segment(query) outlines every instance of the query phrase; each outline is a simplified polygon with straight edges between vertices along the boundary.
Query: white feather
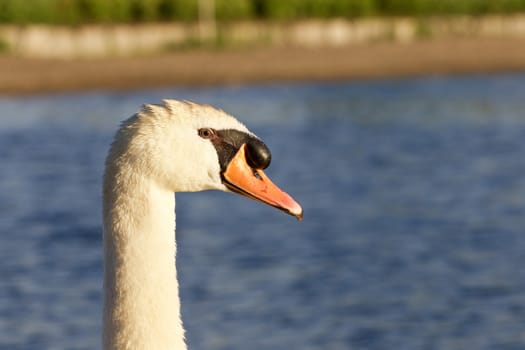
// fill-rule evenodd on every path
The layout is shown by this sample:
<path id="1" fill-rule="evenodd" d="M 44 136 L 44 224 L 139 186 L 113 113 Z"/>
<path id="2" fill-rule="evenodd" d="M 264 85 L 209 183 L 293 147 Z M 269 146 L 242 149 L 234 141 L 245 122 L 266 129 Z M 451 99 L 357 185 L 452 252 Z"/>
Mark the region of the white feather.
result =
<path id="1" fill-rule="evenodd" d="M 165 99 L 161 105 L 147 104 L 136 114 L 124 122 L 116 135 L 107 158 L 103 193 L 104 259 L 104 326 L 103 345 L 106 350 L 139 349 L 143 350 L 186 349 L 180 311 L 177 276 L 175 267 L 176 245 L 174 237 L 175 225 L 175 203 L 174 192 L 185 191 L 197 191 L 211 189 L 226 190 L 220 179 L 220 168 L 216 150 L 210 142 L 198 136 L 198 128 L 233 129 L 248 132 L 247 128 L 231 116 L 212 107 Z"/>

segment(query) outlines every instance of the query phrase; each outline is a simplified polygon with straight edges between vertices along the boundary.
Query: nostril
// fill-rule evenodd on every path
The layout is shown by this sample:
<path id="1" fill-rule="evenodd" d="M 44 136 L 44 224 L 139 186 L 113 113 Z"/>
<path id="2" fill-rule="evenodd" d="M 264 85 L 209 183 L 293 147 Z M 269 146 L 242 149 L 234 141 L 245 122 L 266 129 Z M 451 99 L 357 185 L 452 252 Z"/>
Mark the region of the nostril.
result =
<path id="1" fill-rule="evenodd" d="M 271 155 L 270 151 L 267 147 L 263 142 L 259 140 L 254 138 L 247 142 L 247 159 L 248 163 L 252 168 L 259 169 L 264 169 L 268 167 L 271 161 Z"/>

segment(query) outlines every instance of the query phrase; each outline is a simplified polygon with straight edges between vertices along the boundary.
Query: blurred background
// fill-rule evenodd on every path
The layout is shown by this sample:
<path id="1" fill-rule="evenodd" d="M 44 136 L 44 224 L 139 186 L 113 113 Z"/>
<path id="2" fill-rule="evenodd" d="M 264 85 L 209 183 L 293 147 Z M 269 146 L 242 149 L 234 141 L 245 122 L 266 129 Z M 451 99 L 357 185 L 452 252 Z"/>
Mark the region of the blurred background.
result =
<path id="1" fill-rule="evenodd" d="M 236 116 L 267 143 L 274 156 L 267 174 L 302 204 L 306 212 L 301 223 L 273 209 L 224 192 L 177 193 L 177 242 L 183 316 L 189 349 L 366 349 L 525 349 L 525 161 L 525 0 L 408 0 L 306 0 L 300 1 L 226 0 L 1 0 L 0 5 L 0 339 L 0 349 L 100 349 L 102 292 L 101 179 L 107 150 L 118 124 L 145 103 L 171 98 L 212 104 Z"/>

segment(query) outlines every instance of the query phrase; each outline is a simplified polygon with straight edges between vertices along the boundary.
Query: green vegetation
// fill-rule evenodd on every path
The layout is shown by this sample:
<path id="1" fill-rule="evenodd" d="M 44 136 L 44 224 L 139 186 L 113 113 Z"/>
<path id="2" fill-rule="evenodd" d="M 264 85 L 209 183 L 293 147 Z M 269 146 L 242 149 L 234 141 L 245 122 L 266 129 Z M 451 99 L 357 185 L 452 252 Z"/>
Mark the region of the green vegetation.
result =
<path id="1" fill-rule="evenodd" d="M 1 37 L 0 38 L 0 54 L 1 54 L 5 53 L 9 51 L 9 45 L 6 40 Z"/>
<path id="2" fill-rule="evenodd" d="M 461 15 L 506 14 L 520 12 L 525 12 L 525 0 L 215 0 L 216 17 L 220 21 L 247 19 L 278 20 L 291 20 L 305 18 L 327 18 L 334 17 L 355 18 L 371 16 L 419 16 L 442 15 Z M 12 23 L 23 24 L 34 23 L 57 24 L 110 23 L 138 23 L 156 21 L 195 21 L 198 17 L 198 0 L 30 0 L 0 0 L 0 23 Z"/>

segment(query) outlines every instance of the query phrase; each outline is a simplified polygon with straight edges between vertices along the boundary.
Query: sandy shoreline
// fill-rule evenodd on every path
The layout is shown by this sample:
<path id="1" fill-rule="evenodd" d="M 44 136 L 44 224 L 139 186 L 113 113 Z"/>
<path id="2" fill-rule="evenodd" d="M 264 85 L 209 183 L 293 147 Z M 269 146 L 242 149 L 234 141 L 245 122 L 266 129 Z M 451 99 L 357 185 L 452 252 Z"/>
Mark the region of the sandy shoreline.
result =
<path id="1" fill-rule="evenodd" d="M 396 77 L 435 74 L 457 74 L 525 71 L 525 40 L 514 38 L 471 38 L 467 39 L 439 39 L 402 44 L 386 42 L 340 48 L 307 49 L 301 48 L 270 48 L 264 49 L 211 51 L 199 50 L 183 51 L 154 56 L 69 61 L 25 59 L 5 55 L 0 57 L 0 95 L 81 91 L 99 89 L 108 90 L 133 89 L 155 87 L 211 85 L 283 81 L 321 80 L 340 80 L 358 78 Z"/>

